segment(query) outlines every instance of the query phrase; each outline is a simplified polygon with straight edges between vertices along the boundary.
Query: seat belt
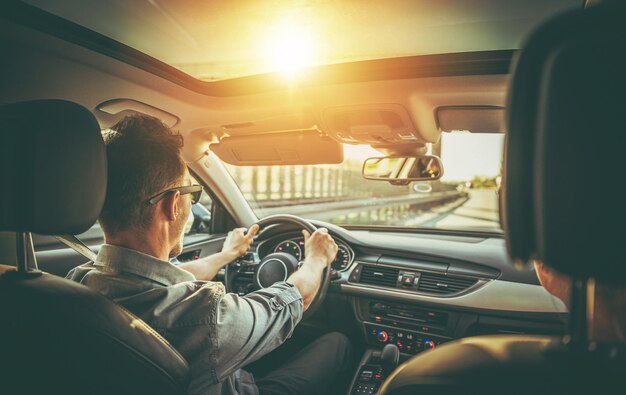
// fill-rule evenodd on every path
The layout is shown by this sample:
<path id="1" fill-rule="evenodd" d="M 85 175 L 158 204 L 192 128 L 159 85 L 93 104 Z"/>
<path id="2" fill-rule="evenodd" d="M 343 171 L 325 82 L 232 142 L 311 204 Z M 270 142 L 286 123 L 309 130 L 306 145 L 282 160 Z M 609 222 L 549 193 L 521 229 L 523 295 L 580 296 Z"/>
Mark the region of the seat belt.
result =
<path id="1" fill-rule="evenodd" d="M 74 235 L 59 235 L 54 237 L 58 240 L 67 246 L 71 248 L 86 258 L 91 261 L 95 261 L 97 255 L 86 245 Z"/>
<path id="2" fill-rule="evenodd" d="M 55 238 L 78 253 L 86 258 L 90 261 L 94 262 L 96 258 L 97 254 L 90 249 L 90 248 L 74 235 L 56 235 Z M 179 265 L 181 262 L 175 257 L 170 259 L 170 262 L 175 265 Z"/>

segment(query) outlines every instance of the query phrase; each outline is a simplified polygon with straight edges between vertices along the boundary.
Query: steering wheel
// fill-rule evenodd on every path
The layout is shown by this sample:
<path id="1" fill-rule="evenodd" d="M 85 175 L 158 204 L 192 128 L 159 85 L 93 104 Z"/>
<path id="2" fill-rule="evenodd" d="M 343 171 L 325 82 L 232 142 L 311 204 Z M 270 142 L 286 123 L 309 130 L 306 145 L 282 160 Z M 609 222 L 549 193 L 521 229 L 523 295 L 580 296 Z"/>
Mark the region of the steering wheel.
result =
<path id="1" fill-rule="evenodd" d="M 238 279 L 252 275 L 252 286 L 247 287 L 246 292 L 251 292 L 258 289 L 266 288 L 279 281 L 284 281 L 294 272 L 299 269 L 300 263 L 293 255 L 280 252 L 267 254 L 260 262 L 257 256 L 246 259 L 239 259 L 230 264 L 225 267 L 225 283 L 227 292 L 235 292 L 235 284 Z M 306 220 L 296 216 L 284 214 L 269 216 L 260 220 L 258 224 L 262 230 L 267 226 L 272 225 L 289 223 L 297 225 L 312 233 L 318 230 L 313 224 Z M 330 273 L 329 266 L 323 270 L 319 290 L 311 302 L 304 314 L 303 319 L 310 317 L 319 307 L 325 299 L 330 281 Z"/>

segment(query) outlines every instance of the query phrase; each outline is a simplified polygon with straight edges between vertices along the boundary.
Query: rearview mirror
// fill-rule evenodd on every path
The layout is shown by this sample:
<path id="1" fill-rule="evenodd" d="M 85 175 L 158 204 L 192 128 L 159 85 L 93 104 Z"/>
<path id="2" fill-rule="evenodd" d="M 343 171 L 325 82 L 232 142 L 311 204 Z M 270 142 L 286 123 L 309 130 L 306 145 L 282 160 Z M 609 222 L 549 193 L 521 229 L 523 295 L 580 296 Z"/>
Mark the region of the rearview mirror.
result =
<path id="1" fill-rule="evenodd" d="M 366 159 L 363 166 L 362 174 L 365 179 L 374 180 L 388 181 L 393 184 L 405 185 L 413 181 L 434 181 L 440 179 L 443 174 L 443 166 L 439 157 L 431 155 L 425 155 L 414 157 L 398 157 L 394 156 L 370 158 Z"/>

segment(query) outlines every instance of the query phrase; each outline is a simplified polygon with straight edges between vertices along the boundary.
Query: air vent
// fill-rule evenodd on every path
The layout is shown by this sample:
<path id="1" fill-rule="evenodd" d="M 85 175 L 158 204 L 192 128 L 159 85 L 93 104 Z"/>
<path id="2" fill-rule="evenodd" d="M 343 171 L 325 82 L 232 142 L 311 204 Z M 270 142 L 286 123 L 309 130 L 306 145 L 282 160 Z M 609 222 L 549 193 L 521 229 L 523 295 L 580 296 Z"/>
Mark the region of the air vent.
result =
<path id="1" fill-rule="evenodd" d="M 476 284 L 478 280 L 458 277 L 449 276 L 442 274 L 426 273 L 422 273 L 419 282 L 418 291 L 439 294 L 452 294 L 464 291 Z"/>
<path id="2" fill-rule="evenodd" d="M 395 288 L 397 283 L 397 279 L 399 274 L 399 270 L 393 268 L 377 266 L 365 265 L 361 274 L 360 278 L 360 282 L 366 284 Z"/>

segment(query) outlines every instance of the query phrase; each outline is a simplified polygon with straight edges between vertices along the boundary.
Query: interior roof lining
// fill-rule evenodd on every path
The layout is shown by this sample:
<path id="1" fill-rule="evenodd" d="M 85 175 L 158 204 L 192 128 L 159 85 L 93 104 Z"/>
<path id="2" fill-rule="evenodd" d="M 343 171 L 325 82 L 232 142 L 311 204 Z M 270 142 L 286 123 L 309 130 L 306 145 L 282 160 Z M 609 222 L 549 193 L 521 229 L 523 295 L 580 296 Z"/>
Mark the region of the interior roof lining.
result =
<path id="1" fill-rule="evenodd" d="M 0 6 L 3 10 L 2 17 L 17 23 L 81 46 L 139 68 L 198 93 L 222 97 L 255 94 L 284 89 L 285 82 L 281 80 L 279 72 L 212 82 L 198 80 L 175 68 L 135 49 L 74 23 L 32 6 L 19 2 L 8 2 Z M 310 78 L 300 85 L 320 85 L 338 83 L 433 77 L 508 74 L 512 58 L 516 50 L 497 50 L 475 52 L 434 55 L 426 55 L 327 65 L 309 69 Z"/>

